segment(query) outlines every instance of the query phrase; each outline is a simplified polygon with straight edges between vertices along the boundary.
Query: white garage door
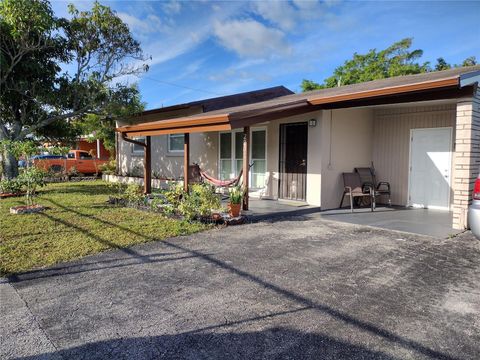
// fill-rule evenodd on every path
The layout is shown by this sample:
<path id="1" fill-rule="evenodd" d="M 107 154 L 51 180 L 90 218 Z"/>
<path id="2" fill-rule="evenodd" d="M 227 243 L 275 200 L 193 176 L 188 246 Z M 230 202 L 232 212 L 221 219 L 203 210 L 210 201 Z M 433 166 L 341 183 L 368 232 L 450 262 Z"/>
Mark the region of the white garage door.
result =
<path id="1" fill-rule="evenodd" d="M 411 129 L 410 161 L 409 192 L 409 206 L 449 210 L 451 171 L 452 145 L 451 147 L 452 135 L 452 128 L 431 128 L 427 129 Z"/>

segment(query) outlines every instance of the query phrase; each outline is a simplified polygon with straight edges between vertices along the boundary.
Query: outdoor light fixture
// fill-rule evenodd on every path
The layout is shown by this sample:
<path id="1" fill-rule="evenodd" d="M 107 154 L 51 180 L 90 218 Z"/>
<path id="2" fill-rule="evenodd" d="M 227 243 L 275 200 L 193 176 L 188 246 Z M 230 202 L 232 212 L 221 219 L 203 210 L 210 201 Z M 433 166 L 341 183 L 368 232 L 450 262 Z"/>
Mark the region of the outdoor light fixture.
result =
<path id="1" fill-rule="evenodd" d="M 317 124 L 317 120 L 315 119 L 310 119 L 309 122 L 309 127 L 315 127 Z"/>

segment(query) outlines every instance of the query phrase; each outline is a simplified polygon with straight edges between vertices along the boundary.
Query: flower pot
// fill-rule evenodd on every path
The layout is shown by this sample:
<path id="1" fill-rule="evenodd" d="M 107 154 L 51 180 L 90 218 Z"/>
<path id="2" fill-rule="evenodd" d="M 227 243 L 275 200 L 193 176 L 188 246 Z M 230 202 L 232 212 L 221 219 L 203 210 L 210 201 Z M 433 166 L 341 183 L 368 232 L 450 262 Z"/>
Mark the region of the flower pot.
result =
<path id="1" fill-rule="evenodd" d="M 233 217 L 238 217 L 240 215 L 241 205 L 242 204 L 235 204 L 229 203 L 229 206 L 228 204 L 230 215 Z"/>

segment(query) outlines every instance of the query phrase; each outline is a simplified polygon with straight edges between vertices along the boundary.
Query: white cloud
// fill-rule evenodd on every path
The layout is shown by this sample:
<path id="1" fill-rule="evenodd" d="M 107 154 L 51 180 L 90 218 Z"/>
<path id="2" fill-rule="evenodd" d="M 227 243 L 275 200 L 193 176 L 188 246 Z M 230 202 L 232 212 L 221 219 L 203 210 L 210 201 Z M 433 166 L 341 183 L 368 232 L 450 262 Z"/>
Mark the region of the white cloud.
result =
<path id="1" fill-rule="evenodd" d="M 181 11 L 181 8 L 182 6 L 180 2 L 175 0 L 173 0 L 163 4 L 163 9 L 165 12 L 166 13 L 170 15 L 177 14 Z"/>
<path id="2" fill-rule="evenodd" d="M 261 1 L 253 3 L 257 13 L 266 20 L 272 23 L 277 25 L 281 28 L 285 30 L 290 30 L 294 28 L 296 20 L 297 15 L 295 9 L 286 1 Z"/>
<path id="3" fill-rule="evenodd" d="M 291 48 L 285 40 L 285 34 L 280 30 L 267 27 L 261 23 L 254 20 L 236 20 L 222 23 L 218 22 L 214 23 L 214 31 L 221 44 L 226 48 L 231 50 L 243 57 L 264 58 L 268 58 L 274 55 L 281 54 L 285 55 L 291 53 Z"/>
<path id="4" fill-rule="evenodd" d="M 165 30 L 165 26 L 159 17 L 150 13 L 146 18 L 142 19 L 126 13 L 122 12 L 118 12 L 117 14 L 120 19 L 128 25 L 132 32 L 137 33 L 143 35 L 156 32 L 163 31 Z"/>

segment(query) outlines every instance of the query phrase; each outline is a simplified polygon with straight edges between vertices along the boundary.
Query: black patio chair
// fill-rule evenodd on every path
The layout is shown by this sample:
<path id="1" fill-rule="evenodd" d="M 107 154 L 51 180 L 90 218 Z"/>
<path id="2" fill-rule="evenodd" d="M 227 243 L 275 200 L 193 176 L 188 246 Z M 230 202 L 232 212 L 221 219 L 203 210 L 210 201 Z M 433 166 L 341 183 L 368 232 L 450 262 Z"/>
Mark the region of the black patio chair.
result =
<path id="1" fill-rule="evenodd" d="M 360 176 L 356 171 L 352 173 L 343 173 L 344 189 L 341 201 L 339 207 L 342 207 L 345 196 L 349 196 L 351 212 L 353 212 L 354 203 L 354 199 L 369 198 L 370 202 L 371 211 L 373 212 L 375 208 L 375 192 L 372 186 L 368 185 L 362 185 L 361 181 Z"/>
<path id="2" fill-rule="evenodd" d="M 388 206 L 391 206 L 391 188 L 389 182 L 383 181 L 377 182 L 376 176 L 375 174 L 375 170 L 372 165 L 372 167 L 359 167 L 355 168 L 355 172 L 359 174 L 362 184 L 362 186 L 365 186 L 373 188 L 375 192 L 375 196 L 379 197 L 380 196 L 388 196 Z"/>

